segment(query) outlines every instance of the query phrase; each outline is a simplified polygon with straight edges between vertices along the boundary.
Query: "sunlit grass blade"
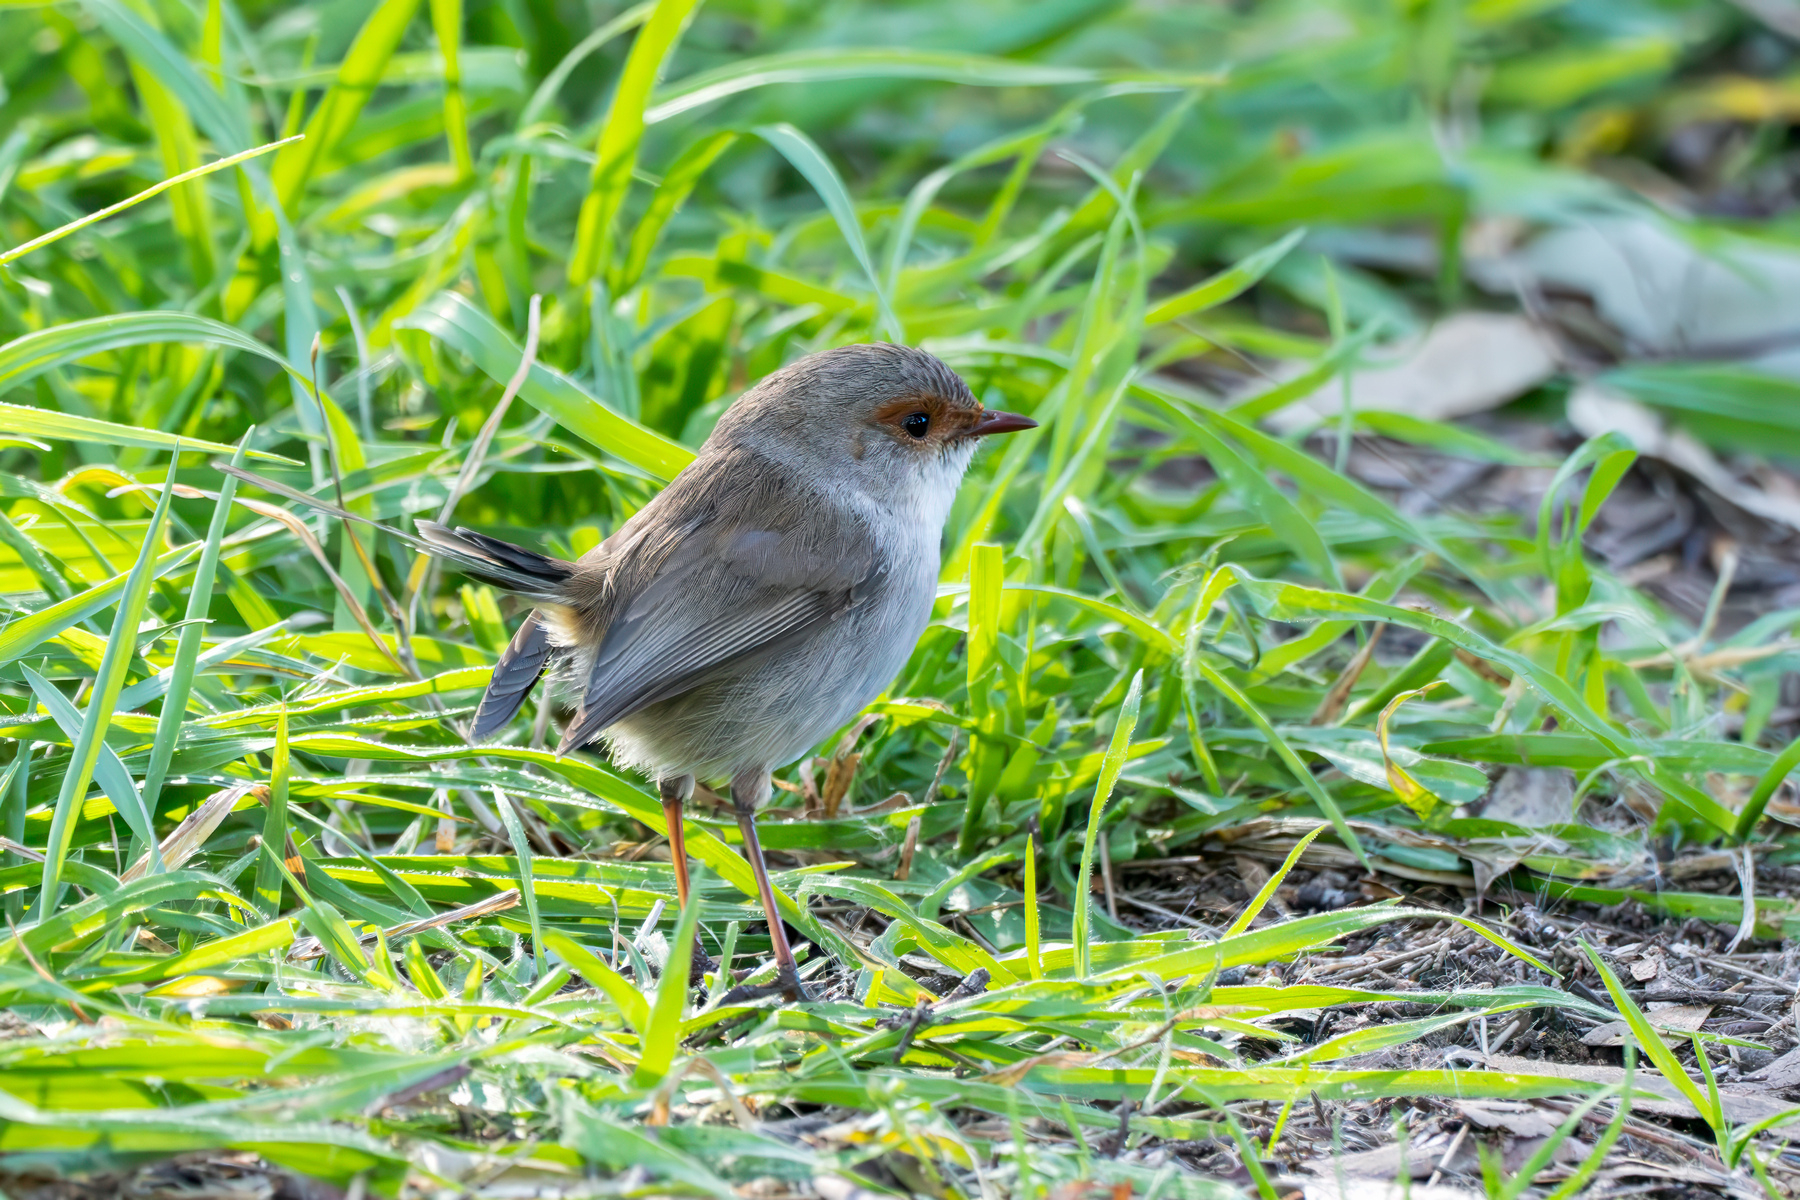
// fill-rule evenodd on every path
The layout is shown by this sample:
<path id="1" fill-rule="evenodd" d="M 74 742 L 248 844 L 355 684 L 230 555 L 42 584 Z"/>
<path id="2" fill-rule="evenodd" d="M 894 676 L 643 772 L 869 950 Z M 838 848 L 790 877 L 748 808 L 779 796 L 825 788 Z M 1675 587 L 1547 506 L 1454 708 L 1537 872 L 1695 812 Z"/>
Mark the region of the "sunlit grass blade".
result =
<path id="1" fill-rule="evenodd" d="M 687 147 L 665 173 L 644 214 L 635 226 L 628 248 L 611 281 L 613 295 L 623 294 L 638 283 L 667 224 L 686 201 L 701 178 L 717 159 L 737 142 L 739 135 L 736 131 L 726 130 L 706 134 Z"/>
<path id="2" fill-rule="evenodd" d="M 650 1003 L 639 990 L 591 950 L 559 931 L 549 930 L 544 935 L 548 949 L 591 984 L 604 991 L 623 1019 L 641 1035 L 646 1034 L 650 1025 Z"/>
<path id="3" fill-rule="evenodd" d="M 527 839 L 523 825 L 510 797 L 494 787 L 491 793 L 497 810 L 513 848 L 520 876 L 520 889 L 526 908 L 532 936 L 534 960 L 538 976 L 542 977 L 546 971 L 543 947 L 543 935 L 532 871 L 532 851 Z"/>
<path id="4" fill-rule="evenodd" d="M 238 478 L 228 475 L 223 483 L 190 588 L 185 620 L 189 622 L 180 633 L 141 791 L 144 805 L 153 813 L 187 714 L 187 707 L 200 650 L 204 641 L 222 540 L 228 523 Z M 233 465 L 241 465 L 254 430 L 253 426 L 240 441 L 232 460 Z"/>
<path id="5" fill-rule="evenodd" d="M 518 396 L 602 450 L 661 480 L 670 479 L 693 459 L 693 451 L 611 409 L 585 392 L 567 375 L 535 362 Z M 469 355 L 486 375 L 503 384 L 515 373 L 524 354 L 497 324 L 460 294 L 448 292 L 438 295 L 402 323 L 404 327 L 424 330 L 456 351 Z"/>
<path id="6" fill-rule="evenodd" d="M 94 767 L 94 776 L 135 837 L 134 854 L 151 844 L 153 839 L 152 808 L 139 794 L 130 774 L 113 749 L 102 742 Z M 84 717 L 53 684 L 31 668 L 22 666 L 21 671 L 37 699 L 73 744 L 80 741 Z"/>
<path id="7" fill-rule="evenodd" d="M 893 310 L 891 297 L 869 251 L 858 214 L 840 175 L 818 146 L 800 130 L 786 123 L 756 127 L 753 131 L 781 153 L 816 191 L 835 221 L 852 254 L 866 276 L 877 306 L 878 330 L 887 341 L 904 342 L 904 332 Z"/>
<path id="8" fill-rule="evenodd" d="M 1090 915 L 1093 865 L 1105 807 L 1124 767 L 1126 751 L 1137 722 L 1142 694 L 1142 676 L 1141 671 L 1132 681 L 1121 706 L 1092 799 L 1080 863 L 1074 906 L 1073 938 L 1076 978 L 1085 979 L 1091 974 Z"/>
<path id="9" fill-rule="evenodd" d="M 263 852 L 257 860 L 254 888 L 255 903 L 266 919 L 274 919 L 281 910 L 282 886 L 289 820 L 291 753 L 287 712 L 284 704 L 278 713 L 271 762 L 269 787 L 261 836 Z M 315 935 L 325 937 L 314 929 Z"/>
<path id="10" fill-rule="evenodd" d="M 597 146 L 595 162 L 577 220 L 576 239 L 568 264 L 568 281 L 579 287 L 595 277 L 611 258 L 613 226 L 623 202 L 636 164 L 652 89 L 663 75 L 668 58 L 692 19 L 699 0 L 660 0 L 637 35 L 615 91 Z"/>
<path id="11" fill-rule="evenodd" d="M 530 126 L 540 119 L 554 102 L 564 84 L 586 59 L 617 37 L 643 24 L 657 8 L 657 0 L 644 0 L 621 12 L 590 33 L 568 51 L 552 70 L 545 75 L 519 114 L 519 127 Z"/>
<path id="12" fill-rule="evenodd" d="M 1664 1078 L 1674 1085 L 1704 1118 L 1712 1112 L 1713 1106 L 1707 1095 L 1694 1083 L 1681 1063 L 1616 976 L 1590 945 L 1583 941 L 1582 949 L 1593 968 L 1602 981 L 1610 998 L 1629 1028 L 1640 1051 L 1650 1058 Z M 1724 1131 L 1715 1124 L 1715 1131 L 1722 1135 Z"/>
<path id="13" fill-rule="evenodd" d="M 307 121 L 304 140 L 297 140 L 278 155 L 269 174 L 279 203 L 284 210 L 294 210 L 308 181 L 337 147 L 362 111 L 419 6 L 419 0 L 382 0 L 372 7 L 339 66 L 337 77 Z"/>
<path id="14" fill-rule="evenodd" d="M 302 139 L 304 134 L 291 137 L 240 152 L 168 178 L 126 199 L 59 227 L 0 254 L 0 267 L 179 185 L 231 167 Z"/>
<path id="15" fill-rule="evenodd" d="M 1237 297 L 1261 280 L 1306 236 L 1306 229 L 1296 229 L 1274 243 L 1246 257 L 1227 269 L 1176 295 L 1159 302 L 1145 315 L 1146 324 L 1153 325 L 1175 320 L 1215 307 Z"/>
<path id="16" fill-rule="evenodd" d="M 648 1015 L 648 1023 L 643 1032 L 643 1050 L 632 1082 L 640 1087 L 654 1085 L 668 1073 L 681 1037 L 682 1018 L 689 990 L 690 964 L 698 948 L 696 938 L 702 903 L 696 898 L 683 908 L 676 928 L 668 944 L 668 953 Z"/>
<path id="17" fill-rule="evenodd" d="M 1090 69 L 904 47 L 832 47 L 792 51 L 748 60 L 686 78 L 668 87 L 644 116 L 653 125 L 744 91 L 786 83 L 825 82 L 848 79 L 909 78 L 987 87 L 1044 86 L 1095 83 L 1106 80 L 1137 81 L 1169 88 L 1199 87 L 1217 83 L 1220 77 L 1203 73 L 1105 72 Z"/>
<path id="18" fill-rule="evenodd" d="M 179 443 L 184 451 L 232 453 L 235 448 L 223 444 L 165 434 L 156 430 L 120 425 L 89 417 L 0 403 L 0 432 L 93 444 L 172 450 Z M 184 341 L 180 331 L 139 338 L 114 339 L 109 334 L 127 323 L 111 318 L 103 318 L 107 345 L 96 347 L 92 339 L 69 352 L 70 340 L 57 336 L 77 329 L 67 325 L 42 335 L 30 349 L 34 352 L 54 347 L 48 362 L 41 358 L 26 367 L 16 367 L 13 382 L 20 382 L 69 359 L 105 349 L 116 349 L 146 341 Z M 7 354 L 26 340 L 21 339 L 0 349 L 0 374 L 13 365 Z M 249 457 L 291 465 L 292 459 L 260 451 L 248 451 Z M 140 314 L 149 317 L 161 318 L 166 314 Z M 141 324 L 129 334 L 134 335 L 142 330 Z M 258 352 L 274 357 L 259 347 Z M 206 321 L 195 316 L 193 322 Z"/>
<path id="19" fill-rule="evenodd" d="M 62 872 L 74 832 L 74 823 L 104 746 L 104 737 L 112 721 L 116 702 L 135 653 L 138 632 L 146 600 L 156 573 L 156 561 L 173 489 L 163 489 L 144 537 L 141 551 L 123 585 L 112 631 L 107 641 L 58 797 L 47 842 L 40 892 L 31 912 L 40 922 L 55 912 L 62 894 Z M 154 845 L 154 831 L 145 839 Z"/>
<path id="20" fill-rule="evenodd" d="M 1247 905 L 1243 911 L 1226 929 L 1226 937 L 1241 932 L 1249 927 L 1267 904 L 1310 844 L 1327 827 L 1319 826 L 1298 841 L 1277 871 L 1273 873 Z"/>

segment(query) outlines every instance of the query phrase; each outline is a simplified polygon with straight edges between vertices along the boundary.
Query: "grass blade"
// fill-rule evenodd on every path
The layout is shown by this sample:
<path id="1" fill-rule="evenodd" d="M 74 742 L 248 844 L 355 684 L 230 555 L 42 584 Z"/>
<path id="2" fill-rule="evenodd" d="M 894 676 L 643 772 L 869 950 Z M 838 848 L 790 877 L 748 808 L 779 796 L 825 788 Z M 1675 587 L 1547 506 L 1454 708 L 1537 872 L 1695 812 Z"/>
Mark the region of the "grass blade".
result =
<path id="1" fill-rule="evenodd" d="M 642 1051 L 632 1083 L 640 1087 L 654 1086 L 667 1075 L 681 1038 L 682 1019 L 689 989 L 690 966 L 696 949 L 696 932 L 703 903 L 695 896 L 681 911 L 677 926 L 668 948 L 668 957 L 663 967 L 642 1039 Z"/>
<path id="2" fill-rule="evenodd" d="M 546 971 L 543 947 L 543 932 L 539 916 L 538 901 L 532 873 L 532 852 L 521 821 L 510 797 L 496 787 L 491 790 L 495 805 L 512 845 L 519 872 L 521 894 L 526 908 L 532 935 L 534 964 L 538 978 L 543 977 Z"/>
<path id="3" fill-rule="evenodd" d="M 614 95 L 596 150 L 597 157 L 578 216 L 575 243 L 568 266 L 568 279 L 572 285 L 582 286 L 595 277 L 610 259 L 613 227 L 628 190 L 643 134 L 646 106 L 672 52 L 693 16 L 700 0 L 660 0 L 637 36 Z"/>
<path id="4" fill-rule="evenodd" d="M 103 743 L 95 767 L 95 777 L 121 817 L 125 820 L 140 845 L 134 848 L 134 854 L 152 841 L 153 829 L 149 812 L 154 812 L 139 795 L 125 766 L 111 747 Z M 38 700 L 73 744 L 79 741 L 84 717 L 53 684 L 27 666 L 22 671 Z"/>
<path id="5" fill-rule="evenodd" d="M 91 695 L 57 799 L 47 844 L 40 891 L 32 911 L 34 919 L 43 921 L 54 913 L 61 899 L 63 866 L 69 852 L 75 822 L 105 745 L 103 740 L 112 720 L 117 699 L 136 649 L 138 631 L 151 584 L 156 574 L 156 555 L 174 489 L 164 488 L 149 524 L 140 553 L 121 590 L 117 614 L 97 671 Z M 149 829 L 146 840 L 154 845 L 154 831 Z"/>
<path id="6" fill-rule="evenodd" d="M 233 154 L 166 179 L 126 199 L 59 227 L 14 248 L 0 253 L 0 266 L 4 266 L 30 253 L 101 221 L 179 185 L 236 165 L 301 140 L 305 135 L 298 135 Z"/>
<path id="7" fill-rule="evenodd" d="M 208 619 L 222 540 L 229 520 L 231 505 L 238 481 L 235 476 L 226 475 L 189 592 L 189 602 L 184 618 L 188 623 L 180 633 L 143 783 L 143 804 L 153 813 L 181 730 L 187 716 L 187 705 Z M 250 428 L 241 439 L 231 463 L 240 467 L 255 428 Z"/>
<path id="8" fill-rule="evenodd" d="M 1800 762 L 1800 738 L 1796 738 L 1781 752 L 1760 777 L 1748 800 L 1738 814 L 1736 824 L 1732 831 L 1734 838 L 1740 842 L 1748 839 L 1775 792 Z"/>
<path id="9" fill-rule="evenodd" d="M 1092 870 L 1104 809 L 1123 769 L 1132 733 L 1136 726 L 1142 694 L 1142 671 L 1133 678 L 1120 710 L 1095 788 L 1090 810 L 1074 901 L 1074 922 L 1073 935 L 1076 979 L 1087 979 L 1091 973 L 1090 923 Z"/>
<path id="10" fill-rule="evenodd" d="M 267 807 L 262 830 L 262 853 L 258 858 L 253 895 L 257 907 L 268 921 L 280 914 L 288 828 L 290 745 L 287 707 L 284 703 L 277 713 L 276 738 L 272 753 L 269 790 L 266 800 Z M 315 934 L 325 941 L 325 935 L 314 929 Z"/>
<path id="11" fill-rule="evenodd" d="M 904 342 L 904 332 L 892 306 L 891 298 L 870 254 L 854 204 L 837 171 L 816 144 L 797 128 L 785 123 L 755 127 L 753 131 L 781 153 L 817 192 L 831 214 L 854 257 L 864 272 L 876 300 L 879 331 L 887 341 Z"/>
<path id="12" fill-rule="evenodd" d="M 373 92 L 419 6 L 419 0 L 382 0 L 370 11 L 340 65 L 336 79 L 308 120 L 303 141 L 297 141 L 279 153 L 269 174 L 276 199 L 283 211 L 296 211 L 306 184 L 349 132 Z"/>
<path id="13" fill-rule="evenodd" d="M 1227 928 L 1224 936 L 1228 937 L 1246 930 L 1261 912 L 1309 845 L 1327 826 L 1318 826 L 1299 841 L 1289 853 L 1279 869 L 1265 882 L 1243 911 Z"/>

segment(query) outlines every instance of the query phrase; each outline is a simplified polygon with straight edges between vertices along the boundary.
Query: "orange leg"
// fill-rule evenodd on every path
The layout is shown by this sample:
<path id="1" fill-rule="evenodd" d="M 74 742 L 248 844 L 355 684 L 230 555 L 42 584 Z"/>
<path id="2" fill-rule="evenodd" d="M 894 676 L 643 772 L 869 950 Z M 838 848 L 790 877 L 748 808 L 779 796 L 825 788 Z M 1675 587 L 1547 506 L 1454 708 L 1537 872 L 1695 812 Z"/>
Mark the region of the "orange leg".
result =
<path id="1" fill-rule="evenodd" d="M 659 785 L 680 905 L 685 908 L 689 900 L 690 884 L 682 818 L 683 803 L 692 795 L 694 784 L 693 776 L 681 776 L 659 781 Z"/>

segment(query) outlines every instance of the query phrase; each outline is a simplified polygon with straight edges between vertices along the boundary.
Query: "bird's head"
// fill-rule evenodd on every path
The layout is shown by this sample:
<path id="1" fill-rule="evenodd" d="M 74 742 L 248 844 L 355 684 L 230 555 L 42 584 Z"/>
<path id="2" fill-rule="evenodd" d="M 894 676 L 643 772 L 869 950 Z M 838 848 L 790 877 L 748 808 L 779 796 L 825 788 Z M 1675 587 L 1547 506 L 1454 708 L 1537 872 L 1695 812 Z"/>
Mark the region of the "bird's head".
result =
<path id="1" fill-rule="evenodd" d="M 1018 414 L 986 409 L 951 367 L 924 350 L 888 343 L 867 343 L 841 347 L 808 356 L 765 378 L 736 402 L 721 419 L 714 436 L 876 494 L 910 486 L 952 494 L 983 437 L 1035 428 L 1037 422 Z"/>

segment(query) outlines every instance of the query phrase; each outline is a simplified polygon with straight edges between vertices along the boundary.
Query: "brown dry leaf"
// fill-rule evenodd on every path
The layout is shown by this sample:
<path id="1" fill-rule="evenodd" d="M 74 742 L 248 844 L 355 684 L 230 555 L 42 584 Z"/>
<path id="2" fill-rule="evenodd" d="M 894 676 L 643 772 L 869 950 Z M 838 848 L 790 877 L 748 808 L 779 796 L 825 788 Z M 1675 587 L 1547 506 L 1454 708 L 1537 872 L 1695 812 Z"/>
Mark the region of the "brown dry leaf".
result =
<path id="1" fill-rule="evenodd" d="M 1072 1067 L 1076 1068 L 1088 1065 L 1100 1056 L 1094 1053 L 1064 1051 L 1038 1055 L 1020 1061 L 1000 1070 L 980 1077 L 982 1082 L 1005 1087 L 1016 1087 L 1030 1071 L 1040 1066 Z"/>
<path id="2" fill-rule="evenodd" d="M 1662 969 L 1662 960 L 1652 957 L 1646 957 L 1638 960 L 1630 965 L 1630 973 L 1636 981 L 1646 983 L 1656 978 Z"/>

